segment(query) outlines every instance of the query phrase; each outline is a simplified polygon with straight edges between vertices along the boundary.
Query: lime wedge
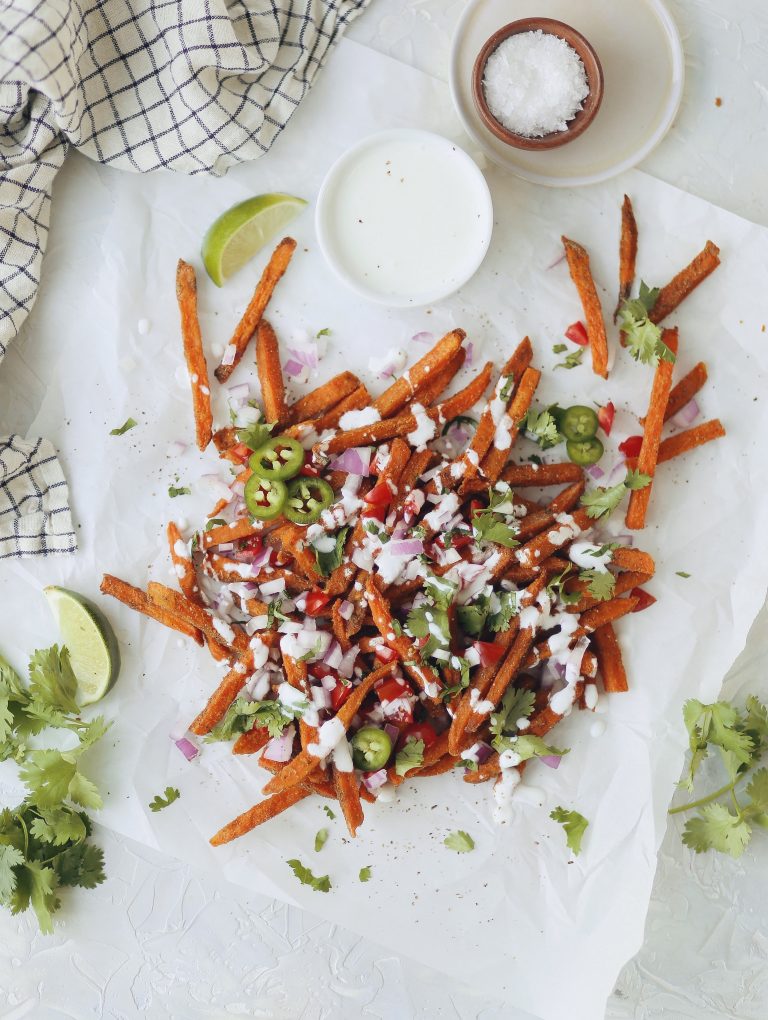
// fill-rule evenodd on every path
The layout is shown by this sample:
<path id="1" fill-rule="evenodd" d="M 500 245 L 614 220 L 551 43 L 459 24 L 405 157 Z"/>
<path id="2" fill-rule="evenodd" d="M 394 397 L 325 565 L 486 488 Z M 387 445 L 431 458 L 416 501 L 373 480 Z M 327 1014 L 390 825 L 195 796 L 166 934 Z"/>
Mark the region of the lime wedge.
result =
<path id="1" fill-rule="evenodd" d="M 234 206 L 221 215 L 211 226 L 204 237 L 201 252 L 206 271 L 216 285 L 220 286 L 246 263 L 264 246 L 274 239 L 285 227 L 307 204 L 305 200 L 283 193 L 271 193 L 253 197 Z"/>
<path id="2" fill-rule="evenodd" d="M 43 590 L 58 626 L 63 643 L 69 650 L 72 669 L 77 680 L 79 700 L 83 706 L 100 700 L 114 684 L 120 669 L 120 658 L 117 640 L 111 626 L 99 609 L 86 598 L 75 592 L 55 586 L 48 586 Z"/>

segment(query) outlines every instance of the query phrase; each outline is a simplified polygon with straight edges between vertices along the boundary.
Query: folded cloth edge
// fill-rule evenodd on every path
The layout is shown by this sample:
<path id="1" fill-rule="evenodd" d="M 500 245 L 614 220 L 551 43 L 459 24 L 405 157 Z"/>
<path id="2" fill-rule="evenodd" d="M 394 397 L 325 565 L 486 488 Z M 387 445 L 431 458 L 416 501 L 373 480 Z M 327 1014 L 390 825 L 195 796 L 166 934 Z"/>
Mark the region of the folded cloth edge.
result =
<path id="1" fill-rule="evenodd" d="M 75 552 L 77 544 L 68 498 L 68 486 L 54 447 L 48 440 L 36 438 L 26 440 L 14 434 L 0 438 L 0 560 L 12 557 L 43 556 Z"/>

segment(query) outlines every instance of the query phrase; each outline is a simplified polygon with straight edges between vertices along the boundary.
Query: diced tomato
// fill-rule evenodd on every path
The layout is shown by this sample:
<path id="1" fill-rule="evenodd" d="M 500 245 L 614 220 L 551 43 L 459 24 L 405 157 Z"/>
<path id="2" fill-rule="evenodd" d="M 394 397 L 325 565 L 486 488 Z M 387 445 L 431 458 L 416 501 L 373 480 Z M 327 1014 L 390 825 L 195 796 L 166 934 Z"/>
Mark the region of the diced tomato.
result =
<path id="1" fill-rule="evenodd" d="M 477 499 L 472 499 L 469 505 L 471 514 L 477 511 L 485 510 L 485 504 L 481 501 Z"/>
<path id="2" fill-rule="evenodd" d="M 478 641 L 473 642 L 473 646 L 479 654 L 481 667 L 486 667 L 494 665 L 499 662 L 505 653 L 503 645 L 492 642 Z"/>
<path id="3" fill-rule="evenodd" d="M 565 337 L 579 346 L 586 346 L 590 343 L 585 325 L 580 320 L 571 324 L 565 331 Z"/>
<path id="4" fill-rule="evenodd" d="M 352 691 L 351 685 L 346 685 L 337 679 L 336 686 L 330 691 L 331 709 L 335 712 L 346 702 Z"/>
<path id="5" fill-rule="evenodd" d="M 249 447 L 242 443 L 236 443 L 230 450 L 230 456 L 241 463 L 245 463 L 249 459 L 253 452 Z"/>
<path id="6" fill-rule="evenodd" d="M 393 701 L 411 695 L 413 692 L 408 682 L 401 678 L 395 677 L 389 677 L 376 686 L 376 691 L 381 701 L 384 702 Z"/>
<path id="7" fill-rule="evenodd" d="M 386 645 L 382 644 L 376 647 L 374 654 L 377 659 L 384 664 L 396 661 L 399 657 L 397 652 L 393 649 Z"/>
<path id="8" fill-rule="evenodd" d="M 263 539 L 261 535 L 256 534 L 241 540 L 240 547 L 242 551 L 257 554 L 263 551 Z"/>
<path id="9" fill-rule="evenodd" d="M 321 615 L 331 600 L 331 596 L 318 589 L 311 589 L 306 596 L 306 600 L 305 611 L 307 615 L 314 617 Z"/>
<path id="10" fill-rule="evenodd" d="M 634 458 L 639 455 L 642 445 L 643 437 L 640 435 L 635 435 L 629 437 L 621 443 L 619 445 L 619 450 L 628 458 Z"/>
<path id="11" fill-rule="evenodd" d="M 320 471 L 306 459 L 299 473 L 301 476 L 310 477 L 319 477 Z"/>
<path id="12" fill-rule="evenodd" d="M 630 593 L 631 597 L 637 597 L 639 601 L 632 612 L 639 612 L 649 607 L 657 601 L 655 597 L 651 595 L 643 589 L 635 586 Z"/>
<path id="13" fill-rule="evenodd" d="M 455 533 L 452 537 L 449 547 L 459 550 L 468 546 L 471 545 L 474 540 L 472 534 L 464 534 L 456 535 Z"/>
<path id="14" fill-rule="evenodd" d="M 331 675 L 335 675 L 334 671 L 324 663 L 320 662 L 310 663 L 308 667 L 308 673 L 316 679 L 322 679 L 327 676 Z"/>
<path id="15" fill-rule="evenodd" d="M 402 748 L 408 742 L 419 740 L 423 740 L 425 750 L 429 749 L 437 740 L 437 733 L 431 724 L 427 722 L 414 723 L 404 728 L 401 732 L 397 742 L 398 748 Z"/>
<path id="16" fill-rule="evenodd" d="M 393 494 L 389 486 L 386 482 L 379 482 L 363 497 L 364 501 L 370 505 L 377 506 L 387 506 L 392 502 Z"/>
<path id="17" fill-rule="evenodd" d="M 610 435 L 611 430 L 615 419 L 615 407 L 613 402 L 609 402 L 599 409 L 597 415 L 600 428 L 601 427 L 606 435 Z"/>
<path id="18" fill-rule="evenodd" d="M 366 519 L 374 519 L 383 523 L 386 518 L 388 510 L 386 505 L 371 505 L 363 508 L 361 512 L 361 516 Z"/>

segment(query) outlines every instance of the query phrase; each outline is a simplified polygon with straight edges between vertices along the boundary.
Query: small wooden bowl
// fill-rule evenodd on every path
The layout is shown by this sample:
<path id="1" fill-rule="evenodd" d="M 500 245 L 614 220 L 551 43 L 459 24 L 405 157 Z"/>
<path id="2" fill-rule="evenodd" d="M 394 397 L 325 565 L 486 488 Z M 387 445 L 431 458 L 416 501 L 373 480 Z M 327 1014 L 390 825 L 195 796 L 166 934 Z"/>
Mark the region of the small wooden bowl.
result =
<path id="1" fill-rule="evenodd" d="M 604 85 L 603 71 L 595 50 L 583 35 L 563 22 L 545 18 L 526 18 L 511 23 L 501 28 L 490 37 L 481 50 L 474 64 L 472 87 L 475 105 L 484 124 L 497 138 L 514 147 L 529 150 L 548 150 L 565 144 L 583 133 L 596 116 L 603 97 Z M 589 88 L 589 92 L 582 105 L 582 109 L 569 121 L 566 129 L 539 137 L 522 136 L 508 130 L 492 115 L 486 101 L 483 84 L 486 62 L 493 51 L 507 38 L 513 35 L 537 30 L 560 37 L 576 51 L 584 64 Z"/>

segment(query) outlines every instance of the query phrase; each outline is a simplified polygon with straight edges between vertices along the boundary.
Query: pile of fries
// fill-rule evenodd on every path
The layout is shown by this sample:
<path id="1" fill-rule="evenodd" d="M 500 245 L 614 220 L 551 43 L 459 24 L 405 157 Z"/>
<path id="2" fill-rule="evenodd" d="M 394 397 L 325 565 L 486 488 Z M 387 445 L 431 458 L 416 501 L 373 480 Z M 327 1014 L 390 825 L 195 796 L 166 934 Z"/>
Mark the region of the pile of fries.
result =
<path id="1" fill-rule="evenodd" d="M 202 451 L 212 442 L 237 475 L 229 491 L 212 510 L 207 526 L 186 542 L 175 523 L 168 524 L 168 541 L 181 591 L 151 582 L 146 592 L 107 574 L 101 590 L 206 646 L 227 672 L 189 729 L 201 736 L 232 740 L 235 755 L 255 755 L 271 775 L 261 800 L 212 836 L 214 846 L 229 842 L 313 794 L 338 800 L 352 836 L 363 821 L 363 804 L 387 798 L 403 783 L 457 770 L 465 783 L 494 782 L 495 814 L 503 820 L 511 794 L 530 758 L 561 756 L 542 740 L 572 708 L 595 709 L 599 691 L 623 692 L 629 688 L 614 623 L 655 600 L 642 589 L 655 573 L 653 557 L 639 549 L 596 538 L 595 491 L 587 492 L 583 469 L 572 462 L 516 462 L 511 457 L 540 380 L 530 339 L 520 341 L 494 382 L 493 364 L 485 363 L 459 391 L 445 395 L 466 357 L 465 332 L 454 329 L 376 398 L 352 372 L 344 372 L 299 399 L 287 399 L 276 333 L 262 315 L 296 247 L 289 237 L 278 245 L 214 375 L 225 383 L 255 336 L 262 418 L 249 428 L 226 427 L 213 434 L 209 381 L 198 323 L 194 269 L 180 261 L 176 280 L 184 347 L 192 385 L 197 442 Z M 701 363 L 672 388 L 672 357 L 656 363 L 639 449 L 632 459 L 626 527 L 643 528 L 657 465 L 725 433 L 717 420 L 662 439 L 662 425 L 688 403 L 707 378 Z M 595 373 L 606 377 L 609 363 L 605 322 L 584 246 L 563 238 L 570 272 L 582 300 Z M 288 455 L 298 441 L 306 452 L 293 469 L 296 482 L 333 494 L 325 503 L 284 500 L 283 485 L 273 503 L 247 504 L 243 492 L 261 464 L 276 463 L 285 478 Z M 716 265 L 717 248 L 708 247 L 660 293 L 651 318 L 661 322 Z M 638 235 L 628 198 L 624 202 L 620 253 L 620 303 L 632 289 Z M 466 413 L 484 400 L 472 435 L 466 430 Z M 677 351 L 677 329 L 662 334 L 668 352 Z"/>

